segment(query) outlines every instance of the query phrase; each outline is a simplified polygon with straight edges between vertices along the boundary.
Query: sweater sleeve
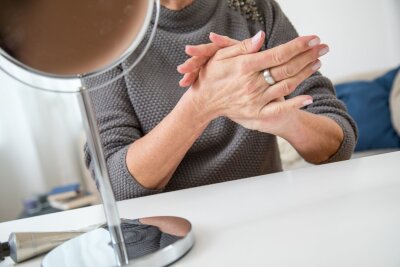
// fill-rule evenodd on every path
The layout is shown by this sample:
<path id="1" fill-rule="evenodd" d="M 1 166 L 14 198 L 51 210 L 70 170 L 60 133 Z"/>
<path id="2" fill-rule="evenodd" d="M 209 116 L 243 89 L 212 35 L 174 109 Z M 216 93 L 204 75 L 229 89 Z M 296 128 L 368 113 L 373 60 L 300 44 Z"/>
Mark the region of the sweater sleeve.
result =
<path id="1" fill-rule="evenodd" d="M 305 108 L 306 111 L 316 114 L 328 117 L 335 121 L 343 129 L 344 137 L 342 143 L 337 151 L 326 163 L 345 160 L 350 158 L 354 150 L 358 136 L 357 128 L 355 122 L 348 113 L 344 103 L 337 99 L 335 90 L 330 80 L 319 73 L 316 73 L 297 87 L 297 89 L 286 98 L 292 98 L 299 95 L 311 95 L 314 100 L 313 104 Z M 298 34 L 294 27 L 283 12 L 278 4 L 272 0 L 261 0 L 262 8 L 264 13 L 267 41 L 266 45 L 267 49 L 286 43 L 298 37 Z"/>
<path id="2" fill-rule="evenodd" d="M 91 91 L 90 96 L 96 115 L 105 158 L 108 170 L 110 181 L 116 200 L 122 200 L 159 193 L 159 190 L 150 190 L 143 187 L 130 173 L 126 165 L 126 156 L 129 145 L 143 136 L 140 125 L 129 98 L 124 78 L 121 78 L 106 87 Z M 116 77 L 121 71 L 120 67 L 114 69 L 98 77 L 84 80 L 83 83 L 85 87 L 90 88 Z M 84 150 L 85 150 L 85 162 L 91 174 L 98 184 L 95 176 L 93 163 L 91 159 L 91 154 L 86 143 Z"/>

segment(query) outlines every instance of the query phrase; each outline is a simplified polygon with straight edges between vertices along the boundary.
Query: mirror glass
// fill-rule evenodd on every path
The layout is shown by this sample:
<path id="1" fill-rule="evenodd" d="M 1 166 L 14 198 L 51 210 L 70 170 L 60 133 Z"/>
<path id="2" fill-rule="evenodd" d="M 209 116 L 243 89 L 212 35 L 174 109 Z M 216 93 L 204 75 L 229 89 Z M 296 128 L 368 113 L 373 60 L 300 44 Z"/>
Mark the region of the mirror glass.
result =
<path id="1" fill-rule="evenodd" d="M 73 76 L 91 73 L 104 69 L 120 59 L 135 48 L 141 39 L 139 35 L 144 35 L 142 31 L 150 1 L 144 0 L 111 1 L 103 0 L 74 0 L 64 1 L 42 0 L 1 0 L 0 5 L 0 47 L 6 53 L 27 67 L 50 75 Z"/>

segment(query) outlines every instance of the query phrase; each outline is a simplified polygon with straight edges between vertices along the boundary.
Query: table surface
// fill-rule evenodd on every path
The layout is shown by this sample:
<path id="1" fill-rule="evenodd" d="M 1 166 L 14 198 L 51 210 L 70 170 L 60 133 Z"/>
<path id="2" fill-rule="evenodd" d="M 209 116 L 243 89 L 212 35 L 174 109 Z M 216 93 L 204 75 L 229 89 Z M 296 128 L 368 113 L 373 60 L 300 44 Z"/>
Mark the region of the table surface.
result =
<path id="1" fill-rule="evenodd" d="M 396 152 L 321 166 L 315 166 L 298 170 L 257 177 L 119 202 L 119 206 L 121 217 L 128 218 L 162 215 L 182 216 L 190 220 L 194 228 L 196 243 L 191 252 L 174 266 L 202 267 L 207 266 L 342 266 L 382 267 L 400 266 L 400 152 Z M 52 231 L 77 229 L 104 221 L 101 205 L 0 224 L 0 240 L 4 242 L 12 231 Z M 41 258 L 17 265 L 23 267 L 40 266 Z M 12 266 L 12 262 L 6 259 L 0 266 Z"/>

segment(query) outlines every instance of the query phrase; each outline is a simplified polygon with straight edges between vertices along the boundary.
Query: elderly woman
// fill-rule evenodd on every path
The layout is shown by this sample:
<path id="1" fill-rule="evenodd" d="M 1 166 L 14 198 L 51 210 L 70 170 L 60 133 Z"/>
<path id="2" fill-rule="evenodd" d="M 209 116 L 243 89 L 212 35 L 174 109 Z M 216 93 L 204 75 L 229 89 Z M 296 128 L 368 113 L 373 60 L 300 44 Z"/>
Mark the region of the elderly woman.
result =
<path id="1" fill-rule="evenodd" d="M 137 67 L 123 79 L 116 82 L 108 88 L 91 92 L 97 115 L 112 187 L 118 200 L 244 178 L 281 171 L 281 164 L 276 139 L 276 135 L 287 139 L 307 161 L 318 164 L 348 159 L 354 148 L 356 137 L 356 127 L 342 103 L 337 100 L 331 81 L 315 72 L 322 66 L 318 58 L 328 52 L 328 46 L 321 43 L 317 36 L 298 37 L 295 30 L 276 2 L 272 0 L 244 1 L 186 0 L 162 0 L 162 8 L 158 31 L 151 49 Z M 104 75 L 101 79 L 110 79 L 121 71 L 120 67 Z M 90 154 L 87 150 L 87 166 L 92 169 Z"/>

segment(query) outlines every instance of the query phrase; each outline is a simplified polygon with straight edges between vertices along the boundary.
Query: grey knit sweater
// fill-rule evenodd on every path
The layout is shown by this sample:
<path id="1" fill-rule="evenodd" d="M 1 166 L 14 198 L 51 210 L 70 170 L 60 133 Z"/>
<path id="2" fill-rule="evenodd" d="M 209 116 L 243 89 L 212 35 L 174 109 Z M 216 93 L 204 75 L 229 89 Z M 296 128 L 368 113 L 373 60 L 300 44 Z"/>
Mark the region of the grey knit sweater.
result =
<path id="1" fill-rule="evenodd" d="M 184 50 L 185 45 L 208 43 L 208 36 L 211 31 L 240 40 L 251 37 L 260 30 L 266 31 L 266 48 L 271 48 L 289 41 L 298 36 L 294 28 L 275 1 L 271 0 L 257 0 L 257 7 L 263 21 L 247 19 L 245 15 L 229 7 L 228 0 L 195 0 L 191 5 L 180 11 L 173 11 L 163 8 L 161 14 L 159 29 L 152 47 L 145 57 L 133 71 L 109 87 L 98 90 L 91 93 L 97 115 L 112 187 L 117 200 L 133 198 L 162 192 L 182 189 L 282 171 L 276 136 L 246 129 L 224 117 L 213 120 L 188 152 L 164 190 L 149 190 L 141 186 L 129 172 L 125 161 L 127 150 L 129 145 L 148 133 L 169 114 L 186 91 L 177 85 L 181 77 L 176 71 L 176 67 L 187 59 Z M 353 152 L 356 138 L 356 126 L 347 113 L 344 104 L 336 99 L 334 89 L 330 81 L 319 74 L 315 74 L 300 85 L 290 97 L 302 94 L 313 95 L 314 103 L 307 107 L 307 111 L 329 117 L 338 123 L 344 131 L 344 140 L 336 154 L 328 160 L 331 162 L 348 159 Z M 87 81 L 87 85 L 110 79 L 122 69 L 123 65 L 102 76 L 95 81 Z M 86 162 L 93 175 L 90 153 L 86 148 Z"/>

